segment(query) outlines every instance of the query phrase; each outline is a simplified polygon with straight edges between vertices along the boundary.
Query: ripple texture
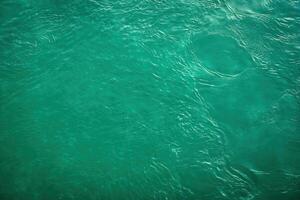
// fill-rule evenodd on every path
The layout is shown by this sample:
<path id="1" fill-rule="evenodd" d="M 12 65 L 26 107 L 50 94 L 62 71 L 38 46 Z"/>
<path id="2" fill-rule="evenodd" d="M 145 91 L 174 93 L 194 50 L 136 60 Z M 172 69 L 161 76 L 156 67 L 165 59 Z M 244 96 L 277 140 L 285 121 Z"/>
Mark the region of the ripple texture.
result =
<path id="1" fill-rule="evenodd" d="M 300 200 L 300 0 L 295 0 L 139 0 L 75 0 L 71 1 L 51 0 L 38 1 L 28 0 L 0 0 L 0 200 L 7 200 L 99 200 L 271 200 Z"/>

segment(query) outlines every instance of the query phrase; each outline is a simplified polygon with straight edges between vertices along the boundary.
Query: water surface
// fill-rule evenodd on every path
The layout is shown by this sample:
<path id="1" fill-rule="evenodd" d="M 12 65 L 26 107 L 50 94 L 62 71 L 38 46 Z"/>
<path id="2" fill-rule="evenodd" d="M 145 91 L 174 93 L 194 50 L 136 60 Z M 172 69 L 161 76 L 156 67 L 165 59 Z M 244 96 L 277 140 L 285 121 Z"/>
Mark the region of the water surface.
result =
<path id="1" fill-rule="evenodd" d="M 52 0 L 37 1 L 29 0 L 1 0 L 0 7 L 0 200 L 10 200 L 103 199 L 120 200 L 148 199 L 209 200 L 298 200 L 300 196 L 300 0 L 295 0 L 175 0 L 171 1 L 163 0 L 76 0 L 72 1 Z"/>

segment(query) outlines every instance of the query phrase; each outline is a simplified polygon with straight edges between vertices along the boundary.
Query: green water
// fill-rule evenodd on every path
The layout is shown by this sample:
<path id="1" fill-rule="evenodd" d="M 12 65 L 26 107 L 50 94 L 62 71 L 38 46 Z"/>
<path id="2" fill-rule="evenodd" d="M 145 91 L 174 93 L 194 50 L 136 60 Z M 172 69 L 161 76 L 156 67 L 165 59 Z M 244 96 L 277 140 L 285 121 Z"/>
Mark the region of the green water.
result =
<path id="1" fill-rule="evenodd" d="M 300 200 L 300 0 L 294 0 L 139 0 L 75 0 L 71 1 L 55 0 L 0 0 L 0 200 L 7 200 L 107 200 L 251 200 Z"/>

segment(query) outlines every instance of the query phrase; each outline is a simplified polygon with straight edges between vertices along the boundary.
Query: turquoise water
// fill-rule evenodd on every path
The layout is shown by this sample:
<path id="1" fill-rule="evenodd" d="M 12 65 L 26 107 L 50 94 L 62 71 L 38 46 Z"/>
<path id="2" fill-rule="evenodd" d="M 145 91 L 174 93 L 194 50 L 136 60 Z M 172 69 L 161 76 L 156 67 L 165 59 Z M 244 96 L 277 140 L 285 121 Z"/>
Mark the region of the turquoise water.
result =
<path id="1" fill-rule="evenodd" d="M 75 0 L 71 1 L 55 0 L 0 0 L 0 200 L 54 200 L 58 199 L 77 200 L 133 200 L 137 199 L 188 200 L 300 200 L 300 0 L 175 0 L 171 1 L 163 0 Z"/>

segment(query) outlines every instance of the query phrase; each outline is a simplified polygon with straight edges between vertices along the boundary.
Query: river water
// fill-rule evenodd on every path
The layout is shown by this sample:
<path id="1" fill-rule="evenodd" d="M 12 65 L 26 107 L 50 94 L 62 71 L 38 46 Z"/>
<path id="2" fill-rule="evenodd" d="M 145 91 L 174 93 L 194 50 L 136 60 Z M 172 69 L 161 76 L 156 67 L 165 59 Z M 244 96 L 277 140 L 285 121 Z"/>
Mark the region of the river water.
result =
<path id="1" fill-rule="evenodd" d="M 0 200 L 53 200 L 57 199 L 90 200 L 106 199 L 115 200 L 146 200 L 151 199 L 174 200 L 298 200 L 300 196 L 300 0 L 140 0 L 75 0 L 71 1 L 55 0 L 0 0 Z"/>

